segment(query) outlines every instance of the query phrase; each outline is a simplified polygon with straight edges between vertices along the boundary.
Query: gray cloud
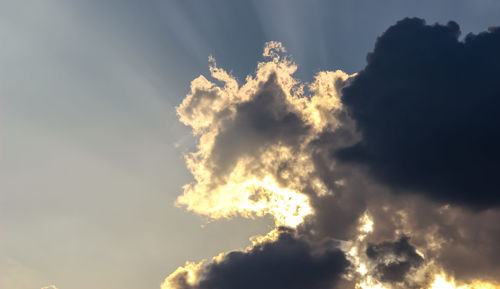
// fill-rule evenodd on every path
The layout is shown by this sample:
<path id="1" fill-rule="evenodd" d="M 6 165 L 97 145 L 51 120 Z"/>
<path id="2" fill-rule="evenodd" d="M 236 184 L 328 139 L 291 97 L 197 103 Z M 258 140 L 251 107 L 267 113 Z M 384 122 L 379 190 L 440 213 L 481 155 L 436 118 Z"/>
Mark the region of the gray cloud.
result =
<path id="1" fill-rule="evenodd" d="M 343 252 L 335 248 L 324 248 L 311 246 L 309 243 L 298 238 L 291 233 L 283 232 L 276 241 L 258 245 L 245 252 L 231 252 L 225 255 L 222 260 L 212 263 L 201 269 L 198 276 L 199 283 L 193 286 L 189 286 L 181 279 L 179 288 L 213 289 L 252 288 L 274 289 L 279 288 L 305 288 L 318 289 L 337 288 L 335 285 L 347 268 L 349 264 Z"/>

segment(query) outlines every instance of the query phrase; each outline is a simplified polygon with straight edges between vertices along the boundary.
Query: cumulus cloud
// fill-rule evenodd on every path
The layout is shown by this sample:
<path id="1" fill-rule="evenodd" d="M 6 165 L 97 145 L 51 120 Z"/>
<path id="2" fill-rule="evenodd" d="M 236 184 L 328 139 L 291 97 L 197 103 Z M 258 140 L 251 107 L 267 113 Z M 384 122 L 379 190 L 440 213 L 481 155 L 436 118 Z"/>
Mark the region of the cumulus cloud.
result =
<path id="1" fill-rule="evenodd" d="M 266 215 L 273 215 L 277 227 L 268 234 L 255 238 L 252 245 L 244 251 L 223 253 L 212 260 L 197 263 L 189 262 L 172 273 L 164 282 L 163 288 L 331 288 L 345 272 L 349 264 L 344 253 L 338 247 L 339 243 L 333 239 L 311 240 L 308 235 L 294 229 L 314 214 L 319 197 L 341 195 L 334 188 L 341 187 L 324 174 L 324 168 L 332 169 L 336 166 L 329 160 L 329 155 L 322 152 L 320 137 L 343 130 L 345 114 L 342 110 L 339 93 L 350 76 L 341 71 L 318 73 L 312 83 L 303 83 L 292 76 L 298 67 L 285 56 L 286 49 L 279 42 L 270 42 L 265 45 L 263 56 L 268 60 L 259 64 L 254 77 L 248 76 L 241 87 L 236 78 L 217 66 L 214 58 L 209 58 L 211 76 L 217 83 L 201 76 L 191 82 L 191 91 L 177 109 L 181 122 L 192 127 L 199 141 L 197 151 L 186 155 L 186 162 L 194 177 L 194 182 L 184 187 L 184 193 L 176 200 L 178 205 L 213 219 L 228 218 L 238 215 L 251 218 Z"/>
<path id="2" fill-rule="evenodd" d="M 222 253 L 210 260 L 185 263 L 165 279 L 162 289 L 263 288 L 387 288 L 454 288 L 465 283 L 464 288 L 497 288 L 500 264 L 498 245 L 500 241 L 499 210 L 493 208 L 499 199 L 491 194 L 494 172 L 477 173 L 493 168 L 496 155 L 493 146 L 497 140 L 497 119 L 492 112 L 496 104 L 494 74 L 499 67 L 491 63 L 470 64 L 481 59 L 478 50 L 496 60 L 491 48 L 498 44 L 496 30 L 458 40 L 459 30 L 456 24 L 427 26 L 419 19 L 406 19 L 393 26 L 379 38 L 364 70 L 354 76 L 338 71 L 320 71 L 311 83 L 302 82 L 293 76 L 298 66 L 287 57 L 285 48 L 278 42 L 267 42 L 263 55 L 266 60 L 258 64 L 255 74 L 241 82 L 210 59 L 210 79 L 200 76 L 192 81 L 190 91 L 177 110 L 180 121 L 191 127 L 198 142 L 196 150 L 186 155 L 186 163 L 194 178 L 192 183 L 185 185 L 175 204 L 213 220 L 238 216 L 252 218 L 270 215 L 275 219 L 275 228 L 266 235 L 256 237 L 245 250 Z M 457 82 L 467 69 L 469 83 Z M 470 189 L 474 183 L 478 199 L 473 200 Z M 445 72 L 454 61 L 459 61 L 450 74 Z M 475 80 L 480 88 L 472 95 Z M 486 108 L 475 101 L 492 104 Z M 465 110 L 466 103 L 470 103 L 471 111 Z M 471 114 L 486 113 L 474 118 Z"/>
<path id="3" fill-rule="evenodd" d="M 342 111 L 337 85 L 344 83 L 349 76 L 341 71 L 318 73 L 314 82 L 306 87 L 292 76 L 298 67 L 281 54 L 285 51 L 281 43 L 271 42 L 265 46 L 264 54 L 269 60 L 258 65 L 255 77 L 248 76 L 243 86 L 239 87 L 237 80 L 227 72 L 216 66 L 215 60 L 211 59 L 211 76 L 225 85 L 221 87 L 201 76 L 191 82 L 191 92 L 177 109 L 180 120 L 193 128 L 193 133 L 199 137 L 198 150 L 186 156 L 187 165 L 195 178 L 194 182 L 185 186 L 183 195 L 178 198 L 177 204 L 212 218 L 231 217 L 238 214 L 247 217 L 269 214 L 274 216 L 277 224 L 294 227 L 313 211 L 309 199 L 305 194 L 324 195 L 332 193 L 317 173 L 314 161 L 309 150 L 319 134 L 337 129 L 341 125 L 336 116 Z M 306 94 L 305 89 L 312 93 Z"/>
<path id="4" fill-rule="evenodd" d="M 214 261 L 198 268 L 196 279 L 189 282 L 189 276 L 182 271 L 177 274 L 173 274 L 166 282 L 165 287 L 170 288 L 195 289 L 204 289 L 261 288 L 265 289 L 284 288 L 297 289 L 302 288 L 321 289 L 334 288 L 343 273 L 349 264 L 343 252 L 334 247 L 322 246 L 320 251 L 309 243 L 294 236 L 293 232 L 282 232 L 275 241 L 259 244 L 244 252 L 236 251 L 228 253 Z"/>
<path id="5" fill-rule="evenodd" d="M 388 29 L 377 41 L 373 52 L 368 55 L 366 66 L 343 91 L 342 101 L 362 135 L 361 141 L 337 154 L 341 159 L 366 165 L 374 176 L 396 190 L 416 191 L 436 200 L 482 209 L 500 206 L 500 198 L 497 181 L 500 161 L 500 81 L 500 28 L 493 28 L 477 35 L 468 34 L 463 41 L 459 40 L 460 30 L 456 23 L 450 22 L 446 25 L 426 25 L 422 19 L 404 19 Z"/>

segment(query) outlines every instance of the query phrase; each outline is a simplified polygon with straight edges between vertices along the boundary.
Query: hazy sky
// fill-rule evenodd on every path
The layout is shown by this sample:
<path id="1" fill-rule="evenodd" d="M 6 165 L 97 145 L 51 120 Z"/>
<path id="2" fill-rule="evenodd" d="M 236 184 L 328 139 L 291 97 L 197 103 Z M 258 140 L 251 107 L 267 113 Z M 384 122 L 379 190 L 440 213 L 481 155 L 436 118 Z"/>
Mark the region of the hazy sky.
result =
<path id="1" fill-rule="evenodd" d="M 194 140 L 189 129 L 179 122 L 175 109 L 189 91 L 190 82 L 201 74 L 208 75 L 208 55 L 214 56 L 219 66 L 230 71 L 240 80 L 254 72 L 266 41 L 281 41 L 299 66 L 297 76 L 309 82 L 317 71 L 339 69 L 352 74 L 363 68 L 378 36 L 397 21 L 408 16 L 422 17 L 429 23 L 455 21 L 460 25 L 463 35 L 500 25 L 500 2 L 495 0 L 404 1 L 398 0 L 368 1 L 263 1 L 139 1 L 3 0 L 0 5 L 0 162 L 0 289 L 35 289 L 54 284 L 60 289 L 103 288 L 107 289 L 158 288 L 165 277 L 187 260 L 196 261 L 214 256 L 220 252 L 246 247 L 250 236 L 266 233 L 272 225 L 271 217 L 252 221 L 240 218 L 206 224 L 206 219 L 172 205 L 185 184 L 193 180 L 184 162 L 183 154 L 194 149 Z"/>

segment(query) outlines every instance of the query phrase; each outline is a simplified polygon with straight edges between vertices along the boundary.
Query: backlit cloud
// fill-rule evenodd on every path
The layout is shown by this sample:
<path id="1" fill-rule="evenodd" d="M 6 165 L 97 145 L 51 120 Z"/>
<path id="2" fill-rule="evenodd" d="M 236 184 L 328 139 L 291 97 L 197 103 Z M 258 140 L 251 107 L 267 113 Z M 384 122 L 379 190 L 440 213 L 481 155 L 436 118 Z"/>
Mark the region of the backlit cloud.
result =
<path id="1" fill-rule="evenodd" d="M 491 75 L 499 75 L 494 55 L 480 67 L 484 73 L 469 78 L 483 77 L 478 97 L 473 97 L 472 83 L 460 83 L 466 91 L 446 87 L 456 83 L 462 72 L 451 75 L 444 73 L 446 69 L 469 70 L 466 63 L 480 61 L 476 48 L 493 53 L 483 43 L 498 44 L 496 31 L 466 37 L 465 42 L 458 42 L 458 26 L 454 24 L 427 26 L 419 19 L 400 21 L 379 38 L 364 70 L 357 74 L 349 75 L 339 70 L 318 72 L 311 83 L 302 82 L 293 76 L 298 66 L 287 57 L 285 47 L 279 42 L 267 42 L 263 55 L 266 60 L 258 64 L 254 76 L 248 76 L 242 83 L 210 59 L 211 80 L 201 76 L 192 81 L 190 92 L 177 108 L 180 121 L 191 127 L 198 140 L 197 150 L 186 155 L 186 163 L 194 178 L 177 199 L 177 205 L 213 220 L 238 216 L 252 218 L 270 215 L 275 219 L 275 227 L 267 235 L 255 237 L 245 250 L 222 253 L 212 259 L 186 263 L 165 279 L 161 289 L 264 288 L 387 288 L 499 288 L 500 264 L 500 240 L 499 211 L 494 208 L 497 198 L 491 194 L 496 152 L 492 146 L 497 140 L 498 119 L 492 114 L 497 102 L 493 96 L 500 91 Z M 443 131 L 457 138 L 439 138 L 436 147 L 426 133 L 436 136 Z M 470 179 L 455 179 L 462 173 L 466 174 L 479 167 L 487 174 L 470 174 Z M 477 186 L 477 199 L 467 202 L 473 197 L 470 184 L 486 181 Z M 477 113 L 476 108 L 489 113 L 479 116 L 458 117 L 464 113 Z M 477 158 L 480 146 L 493 159 Z M 407 57 L 415 53 L 416 57 L 397 64 L 398 54 Z M 465 138 L 467 133 L 477 133 L 479 138 Z M 448 163 L 457 154 L 464 158 Z M 430 166 L 433 176 L 422 172 Z M 436 63 L 435 71 L 429 70 L 432 63 Z M 462 119 L 463 127 L 453 124 Z M 467 112 L 465 102 L 474 109 Z M 447 56 L 447 50 L 459 52 Z M 415 185 L 420 174 L 423 181 Z"/>
<path id="2" fill-rule="evenodd" d="M 233 76 L 216 66 L 215 60 L 211 58 L 211 77 L 223 83 L 221 87 L 201 76 L 191 83 L 191 92 L 177 109 L 181 121 L 193 128 L 193 133 L 199 137 L 198 150 L 186 156 L 187 164 L 196 181 L 185 186 L 183 195 L 179 196 L 177 204 L 214 219 L 239 215 L 246 217 L 261 216 L 269 214 L 275 218 L 277 225 L 295 227 L 314 211 L 305 192 L 319 195 L 332 193 L 316 175 L 314 162 L 310 153 L 310 144 L 322 132 L 335 130 L 340 124 L 335 115 L 341 110 L 336 83 L 344 83 L 348 75 L 340 71 L 319 73 L 313 83 L 306 86 L 292 76 L 298 67 L 281 54 L 285 51 L 281 43 L 269 42 L 264 50 L 264 56 L 271 60 L 259 64 L 254 78 L 249 76 L 241 87 Z M 309 96 L 305 89 L 312 91 Z"/>

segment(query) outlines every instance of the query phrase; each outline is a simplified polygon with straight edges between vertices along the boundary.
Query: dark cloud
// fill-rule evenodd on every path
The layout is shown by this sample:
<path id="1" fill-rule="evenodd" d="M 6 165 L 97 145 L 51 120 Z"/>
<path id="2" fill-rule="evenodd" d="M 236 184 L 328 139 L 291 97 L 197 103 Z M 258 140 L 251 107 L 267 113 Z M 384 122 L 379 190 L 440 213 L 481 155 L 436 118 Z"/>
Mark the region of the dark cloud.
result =
<path id="1" fill-rule="evenodd" d="M 409 237 L 404 236 L 395 242 L 385 242 L 378 244 L 369 244 L 366 253 L 369 258 L 377 263 L 376 269 L 381 281 L 388 282 L 404 282 L 407 273 L 413 268 L 420 266 L 424 260 L 416 251 L 415 247 L 409 243 Z"/>
<path id="2" fill-rule="evenodd" d="M 192 286 L 186 282 L 186 276 L 181 276 L 176 280 L 178 288 L 215 289 L 232 289 L 236 288 L 243 289 L 265 288 L 274 289 L 278 288 L 297 289 L 307 288 L 316 289 L 322 289 L 333 288 L 347 268 L 349 264 L 343 252 L 335 248 L 318 248 L 305 241 L 298 238 L 291 232 L 283 232 L 276 241 L 258 245 L 246 252 L 237 251 L 227 254 L 222 261 L 209 264 L 199 273 L 199 283 Z"/>
<path id="3" fill-rule="evenodd" d="M 478 208 L 499 207 L 500 197 L 497 180 L 500 167 L 500 30 L 496 27 L 477 35 L 468 34 L 463 41 L 459 40 L 460 30 L 456 23 L 450 22 L 446 25 L 426 25 L 422 19 L 404 19 L 388 29 L 377 41 L 373 52 L 368 55 L 366 67 L 352 81 L 351 85 L 343 89 L 342 101 L 362 134 L 362 140 L 355 145 L 340 151 L 337 155 L 341 160 L 361 163 L 367 166 L 373 175 L 391 187 L 397 189 L 419 191 L 436 200 Z"/>

